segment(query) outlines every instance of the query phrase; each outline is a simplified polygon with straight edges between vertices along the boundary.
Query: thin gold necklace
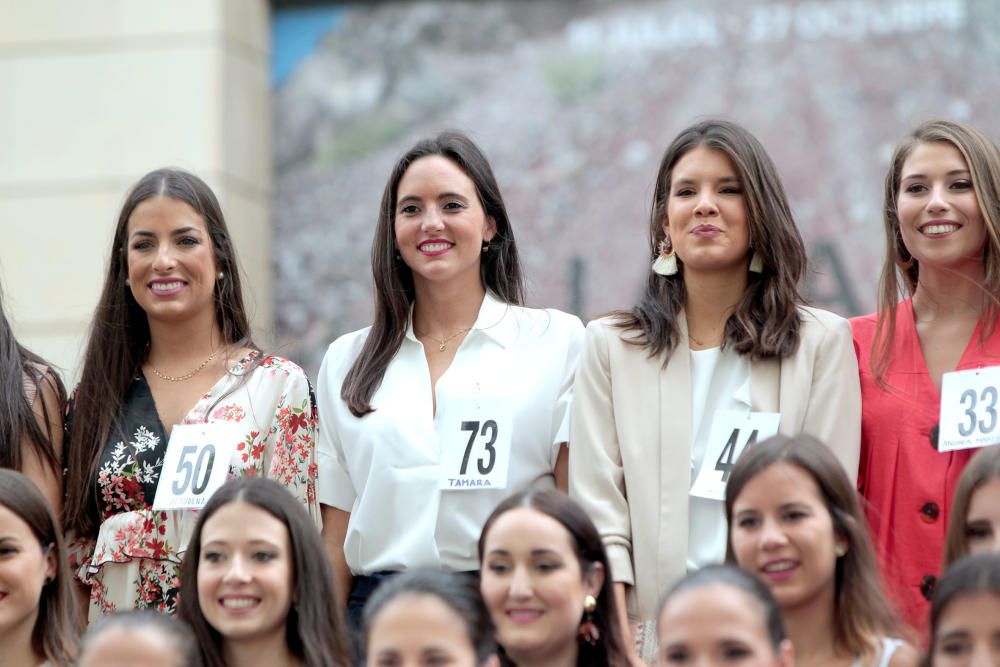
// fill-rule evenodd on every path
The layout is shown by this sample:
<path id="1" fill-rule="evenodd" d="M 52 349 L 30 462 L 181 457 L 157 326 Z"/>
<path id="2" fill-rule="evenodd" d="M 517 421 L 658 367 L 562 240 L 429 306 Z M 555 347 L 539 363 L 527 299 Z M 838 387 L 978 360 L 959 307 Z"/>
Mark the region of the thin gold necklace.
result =
<path id="1" fill-rule="evenodd" d="M 418 336 L 425 336 L 430 338 L 439 344 L 438 351 L 443 353 L 446 349 L 447 343 L 457 337 L 471 330 L 471 327 L 460 329 L 457 333 L 442 340 L 435 337 L 427 333 L 416 332 Z"/>
<path id="2" fill-rule="evenodd" d="M 178 376 L 172 376 L 162 373 L 154 366 L 149 362 L 147 362 L 155 375 L 160 379 L 171 382 L 178 382 L 185 381 L 193 377 L 206 367 L 214 358 L 216 355 L 216 351 L 213 351 L 198 367 L 186 374 Z"/>

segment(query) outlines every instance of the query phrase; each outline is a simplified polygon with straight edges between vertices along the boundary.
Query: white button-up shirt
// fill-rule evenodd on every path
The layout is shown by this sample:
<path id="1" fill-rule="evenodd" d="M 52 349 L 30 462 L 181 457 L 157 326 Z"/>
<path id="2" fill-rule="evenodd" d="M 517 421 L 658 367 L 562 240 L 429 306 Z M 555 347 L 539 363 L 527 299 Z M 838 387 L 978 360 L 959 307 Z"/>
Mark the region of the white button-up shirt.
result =
<path id="1" fill-rule="evenodd" d="M 553 471 L 560 444 L 567 441 L 572 385 L 583 341 L 583 326 L 577 317 L 555 310 L 537 310 L 508 305 L 487 293 L 476 322 L 459 347 L 452 363 L 434 387 L 439 417 L 448 402 L 483 395 L 502 397 L 512 403 L 511 450 L 505 489 L 440 490 L 441 456 L 438 419 L 434 415 L 428 366 L 423 346 L 414 335 L 411 316 L 405 337 L 371 402 L 374 412 L 357 419 L 340 397 L 342 382 L 361 349 L 371 327 L 339 337 L 327 350 L 318 378 L 317 395 L 320 417 L 318 492 L 320 503 L 351 512 L 344 548 L 347 564 L 356 575 L 385 570 L 400 571 L 422 566 L 436 566 L 459 572 L 479 568 L 476 547 L 483 522 L 501 500 L 532 485 L 554 485 Z"/>

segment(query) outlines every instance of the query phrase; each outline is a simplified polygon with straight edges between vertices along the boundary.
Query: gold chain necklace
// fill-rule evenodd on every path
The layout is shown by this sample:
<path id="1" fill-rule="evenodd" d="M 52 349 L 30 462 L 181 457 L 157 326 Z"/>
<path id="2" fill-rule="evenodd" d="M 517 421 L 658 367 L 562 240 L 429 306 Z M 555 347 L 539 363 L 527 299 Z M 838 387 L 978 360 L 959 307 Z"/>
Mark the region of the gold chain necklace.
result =
<path id="1" fill-rule="evenodd" d="M 443 353 L 446 349 L 447 343 L 457 337 L 471 330 L 471 326 L 460 330 L 456 333 L 442 340 L 435 337 L 427 333 L 422 333 L 416 332 L 418 336 L 425 336 L 430 338 L 439 344 L 438 351 Z"/>
<path id="2" fill-rule="evenodd" d="M 213 360 L 216 355 L 216 351 L 213 351 L 206 360 L 201 363 L 198 367 L 186 374 L 178 376 L 171 376 L 160 372 L 156 367 L 149 363 L 150 368 L 157 377 L 163 380 L 171 382 L 179 382 L 188 380 L 197 374 L 202 370 Z"/>

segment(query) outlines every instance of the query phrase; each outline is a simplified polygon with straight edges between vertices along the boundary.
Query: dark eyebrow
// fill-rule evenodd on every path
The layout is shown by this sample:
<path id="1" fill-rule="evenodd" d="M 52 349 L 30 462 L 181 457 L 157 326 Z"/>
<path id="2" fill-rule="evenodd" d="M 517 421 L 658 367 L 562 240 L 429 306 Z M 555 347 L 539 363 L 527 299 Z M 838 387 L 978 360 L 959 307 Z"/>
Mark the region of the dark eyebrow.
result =
<path id="1" fill-rule="evenodd" d="M 201 234 L 201 230 L 193 226 L 186 226 L 172 231 L 170 236 L 176 236 L 184 234 L 193 233 Z M 155 238 L 155 233 L 145 230 L 136 230 L 130 235 L 134 237 L 138 236 Z"/>
<path id="2" fill-rule="evenodd" d="M 740 178 L 735 176 L 725 176 L 718 179 L 717 183 L 723 183 L 740 182 Z M 676 180 L 674 184 L 694 184 L 697 182 L 695 180 L 687 178 L 681 178 Z"/>
<path id="3" fill-rule="evenodd" d="M 947 172 L 946 176 L 965 175 L 971 174 L 969 173 L 971 172 L 967 169 L 955 169 Z M 905 176 L 902 180 L 917 179 L 925 179 L 928 177 L 926 175 L 918 173 L 914 173 Z"/>

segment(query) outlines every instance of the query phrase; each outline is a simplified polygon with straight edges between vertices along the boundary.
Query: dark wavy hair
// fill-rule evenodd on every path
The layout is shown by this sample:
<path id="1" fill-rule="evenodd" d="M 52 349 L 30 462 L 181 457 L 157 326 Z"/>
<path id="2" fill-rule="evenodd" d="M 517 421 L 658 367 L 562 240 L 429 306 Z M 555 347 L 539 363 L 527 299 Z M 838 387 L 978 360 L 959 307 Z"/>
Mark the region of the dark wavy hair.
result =
<path id="1" fill-rule="evenodd" d="M 1000 597 L 1000 554 L 989 553 L 975 555 L 959 560 L 946 570 L 935 586 L 931 601 L 930 614 L 930 641 L 923 667 L 933 667 L 933 659 L 937 646 L 937 633 L 941 619 L 946 610 L 962 596 L 973 594 L 989 594 Z"/>
<path id="2" fill-rule="evenodd" d="M 919 278 L 919 263 L 911 255 L 903 242 L 898 215 L 898 199 L 900 192 L 903 165 L 915 149 L 922 144 L 938 142 L 952 145 L 961 153 L 968 167 L 977 201 L 984 220 L 987 236 L 983 257 L 984 274 L 982 287 L 983 305 L 983 325 L 980 330 L 981 342 L 989 338 L 996 324 L 1000 290 L 1000 149 L 988 136 L 971 126 L 947 120 L 930 120 L 919 125 L 899 143 L 892 156 L 884 184 L 883 199 L 883 217 L 886 246 L 886 252 L 881 272 L 878 297 L 878 315 L 875 335 L 872 343 L 871 370 L 876 381 L 882 384 L 892 354 L 895 331 L 895 309 L 900 297 L 913 295 Z"/>
<path id="3" fill-rule="evenodd" d="M 965 467 L 956 485 L 952 500 L 950 515 L 947 526 L 943 556 L 943 565 L 945 569 L 969 553 L 968 512 L 974 494 L 982 486 L 991 480 L 1000 479 L 1000 447 L 985 447 L 974 456 Z"/>
<path id="4" fill-rule="evenodd" d="M 791 437 L 779 435 L 747 448 L 733 467 L 726 487 L 725 510 L 728 529 L 726 562 L 737 563 L 732 543 L 734 505 L 744 488 L 754 477 L 776 464 L 792 465 L 802 470 L 813 479 L 831 519 L 834 533 L 847 541 L 848 549 L 845 555 L 837 559 L 835 570 L 835 625 L 832 629 L 837 648 L 856 656 L 871 655 L 879 650 L 881 638 L 899 636 L 899 623 L 883 591 L 873 546 L 870 540 L 860 500 L 842 465 L 828 447 L 812 436 L 802 435 Z"/>
<path id="5" fill-rule="evenodd" d="M 395 240 L 395 217 L 399 184 L 409 167 L 419 159 L 435 155 L 447 158 L 462 170 L 473 183 L 485 216 L 495 221 L 496 233 L 489 243 L 489 250 L 481 255 L 480 278 L 483 286 L 508 304 L 522 305 L 524 301 L 524 282 L 513 232 L 501 194 L 492 170 L 484 154 L 468 137 L 458 131 L 445 131 L 435 137 L 419 141 L 398 160 L 391 172 L 383 194 L 371 254 L 372 271 L 375 290 L 375 320 L 360 353 L 342 383 L 341 396 L 354 416 L 360 417 L 373 411 L 370 401 L 380 386 L 389 363 L 398 351 L 405 335 L 410 310 L 415 298 L 412 272 L 398 255 Z"/>
<path id="6" fill-rule="evenodd" d="M 174 667 L 202 667 L 201 653 L 196 639 L 190 627 L 184 623 L 168 616 L 151 610 L 134 610 L 126 612 L 113 614 L 103 617 L 88 628 L 81 643 L 78 664 L 84 665 L 88 657 L 88 652 L 101 638 L 104 634 L 118 630 L 124 632 L 146 635 L 157 634 L 165 638 L 174 649 L 177 660 Z"/>
<path id="7" fill-rule="evenodd" d="M 569 534 L 582 572 L 585 576 L 593 571 L 597 563 L 603 567 L 604 580 L 597 598 L 597 606 L 592 616 L 602 638 L 593 646 L 585 642 L 580 642 L 577 663 L 577 667 L 627 667 L 628 661 L 614 594 L 610 565 L 604 546 L 597 529 L 584 510 L 574 501 L 564 494 L 554 490 L 533 488 L 510 496 L 499 504 L 484 524 L 478 544 L 479 559 L 482 563 L 488 533 L 498 518 L 509 511 L 520 508 L 530 508 L 555 520 L 564 527 Z M 513 664 L 505 654 L 501 645 L 500 657 L 503 664 L 509 665 Z"/>
<path id="8" fill-rule="evenodd" d="M 94 314 L 79 383 L 74 393 L 71 414 L 67 420 L 68 452 L 67 500 L 64 513 L 66 526 L 80 535 L 94 535 L 99 521 L 95 475 L 101 451 L 117 425 L 117 419 L 129 387 L 141 368 L 147 353 L 150 337 L 147 315 L 135 300 L 125 282 L 128 274 L 126 246 L 128 222 L 135 208 L 147 199 L 165 197 L 186 203 L 204 220 L 211 243 L 216 266 L 225 276 L 216 281 L 214 291 L 216 318 L 224 344 L 260 350 L 253 342 L 243 299 L 236 253 L 218 201 L 209 187 L 198 177 L 183 170 L 164 168 L 146 174 L 131 189 L 122 206 L 113 238 L 109 262 L 102 293 Z"/>
<path id="9" fill-rule="evenodd" d="M 32 647 L 36 654 L 42 655 L 54 665 L 70 665 L 75 657 L 82 626 L 78 613 L 78 607 L 68 563 L 68 554 L 54 513 L 39 489 L 25 475 L 12 470 L 0 469 L 0 504 L 14 514 L 27 525 L 43 550 L 52 552 L 56 563 L 55 577 L 43 586 L 38 606 L 39 610 L 31 636 Z"/>
<path id="10" fill-rule="evenodd" d="M 289 650 L 309 667 L 346 667 L 351 664 L 342 612 L 332 601 L 336 600 L 334 578 L 320 535 L 305 509 L 284 487 L 267 478 L 252 476 L 228 481 L 211 498 L 200 513 L 181 568 L 179 616 L 191 626 L 198 640 L 206 667 L 225 667 L 222 647 L 224 639 L 206 620 L 199 601 L 197 583 L 202 548 L 201 539 L 205 523 L 222 507 L 231 503 L 244 503 L 260 508 L 282 522 L 288 530 L 291 556 L 294 565 L 293 604 L 286 621 L 286 639 Z"/>
<path id="11" fill-rule="evenodd" d="M 713 585 L 723 585 L 740 591 L 750 596 L 760 607 L 762 624 L 766 628 L 771 645 L 775 653 L 780 652 L 781 644 L 787 637 L 782 612 L 769 587 L 759 579 L 747 571 L 733 565 L 711 564 L 689 574 L 675 584 L 663 597 L 660 603 L 656 617 L 658 625 L 663 612 L 670 601 L 679 594 Z"/>
<path id="12" fill-rule="evenodd" d="M 747 130 L 729 121 L 709 119 L 684 129 L 668 147 L 660 163 L 649 220 L 650 264 L 657 257 L 659 245 L 664 239 L 673 170 L 680 159 L 690 151 L 701 146 L 723 152 L 731 161 L 742 183 L 747 214 L 751 253 L 763 261 L 762 273 L 748 272 L 748 288 L 725 326 L 722 344 L 751 359 L 788 358 L 798 348 L 801 323 L 798 307 L 804 303 L 797 287 L 807 262 L 804 244 L 796 226 L 776 167 L 759 141 Z M 624 340 L 648 349 L 650 358 L 665 354 L 665 364 L 679 341 L 678 318 L 686 303 L 683 262 L 678 261 L 679 271 L 669 277 L 650 271 L 640 302 L 630 310 L 614 313 L 618 325 L 630 333 Z"/>
<path id="13" fill-rule="evenodd" d="M 48 407 L 42 391 L 47 388 L 54 394 L 60 411 L 65 402 L 66 394 L 64 385 L 49 363 L 20 344 L 16 338 L 0 303 L 0 462 L 0 468 L 23 470 L 22 443 L 26 440 L 34 447 L 40 461 L 48 466 L 54 474 L 61 476 L 63 465 L 60 452 L 56 452 Z M 25 391 L 25 383 L 29 383 L 42 412 L 44 428 L 37 418 L 32 404 L 28 401 Z"/>
<path id="14" fill-rule="evenodd" d="M 391 603 L 403 597 L 428 595 L 437 598 L 462 619 L 466 635 L 476 655 L 477 664 L 483 664 L 498 651 L 494 635 L 494 626 L 474 580 L 466 575 L 425 568 L 409 571 L 391 578 L 378 587 L 366 604 L 363 613 L 363 647 L 367 655 L 373 627 L 380 613 Z M 421 619 L 413 619 L 417 625 Z"/>

